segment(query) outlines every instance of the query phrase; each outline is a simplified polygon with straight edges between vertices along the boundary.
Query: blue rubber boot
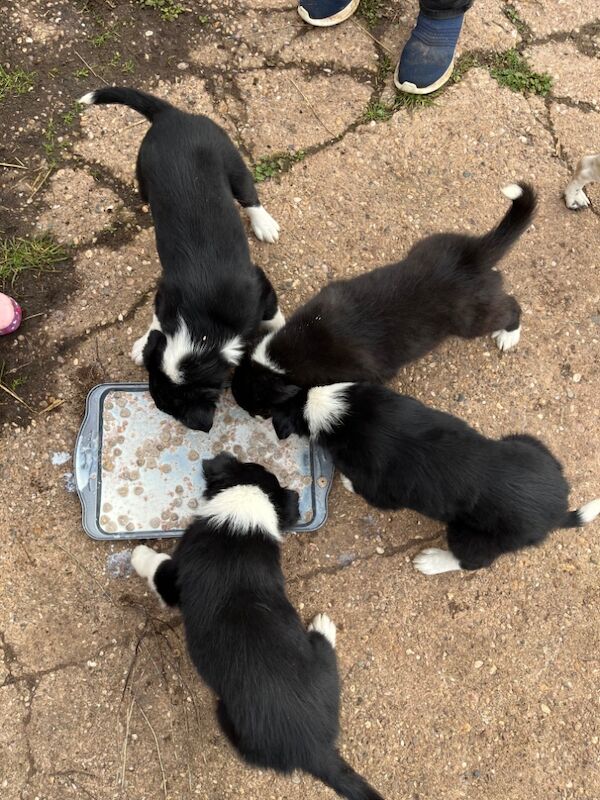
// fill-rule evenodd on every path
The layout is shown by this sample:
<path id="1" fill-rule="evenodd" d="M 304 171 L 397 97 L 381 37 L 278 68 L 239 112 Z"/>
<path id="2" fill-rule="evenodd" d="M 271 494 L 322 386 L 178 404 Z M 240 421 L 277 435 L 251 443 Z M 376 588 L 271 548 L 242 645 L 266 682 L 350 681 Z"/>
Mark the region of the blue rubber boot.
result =
<path id="1" fill-rule="evenodd" d="M 453 71 L 455 52 L 462 26 L 464 15 L 441 19 L 429 17 L 419 13 L 415 27 L 402 52 L 394 77 L 394 83 L 399 90 L 413 94 L 426 94 L 436 91 L 448 81 Z"/>
<path id="2" fill-rule="evenodd" d="M 340 23 L 352 16 L 358 7 L 360 0 L 299 0 L 298 11 L 301 18 L 306 22 L 314 26 L 321 27 L 329 27 Z"/>

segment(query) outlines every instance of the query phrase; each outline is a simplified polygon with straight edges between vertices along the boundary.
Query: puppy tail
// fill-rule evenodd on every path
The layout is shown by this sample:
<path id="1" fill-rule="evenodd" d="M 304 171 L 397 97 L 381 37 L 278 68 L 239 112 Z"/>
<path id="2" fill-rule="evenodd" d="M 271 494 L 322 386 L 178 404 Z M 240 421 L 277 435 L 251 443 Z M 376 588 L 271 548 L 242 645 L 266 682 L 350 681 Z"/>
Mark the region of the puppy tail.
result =
<path id="1" fill-rule="evenodd" d="M 535 191 L 531 185 L 524 183 L 515 183 L 504 187 L 502 193 L 512 201 L 511 206 L 501 221 L 496 227 L 476 241 L 476 251 L 473 262 L 479 270 L 490 269 L 507 253 L 510 248 L 524 232 L 530 224 L 535 212 L 537 203 Z"/>
<path id="2" fill-rule="evenodd" d="M 78 102 L 84 105 L 105 104 L 120 104 L 128 106 L 144 116 L 152 123 L 157 113 L 174 107 L 167 102 L 148 93 L 127 87 L 105 87 L 89 92 L 81 97 Z"/>
<path id="3" fill-rule="evenodd" d="M 342 758 L 338 751 L 334 751 L 326 763 L 321 765 L 316 769 L 308 771 L 331 788 L 338 794 L 350 800 L 383 800 L 382 796 L 366 782 L 364 778 L 354 771 L 350 765 Z"/>
<path id="4" fill-rule="evenodd" d="M 569 528 L 582 527 L 590 523 L 600 515 L 600 497 L 582 506 L 577 510 L 568 512 L 565 517 L 561 526 L 563 528 Z"/>

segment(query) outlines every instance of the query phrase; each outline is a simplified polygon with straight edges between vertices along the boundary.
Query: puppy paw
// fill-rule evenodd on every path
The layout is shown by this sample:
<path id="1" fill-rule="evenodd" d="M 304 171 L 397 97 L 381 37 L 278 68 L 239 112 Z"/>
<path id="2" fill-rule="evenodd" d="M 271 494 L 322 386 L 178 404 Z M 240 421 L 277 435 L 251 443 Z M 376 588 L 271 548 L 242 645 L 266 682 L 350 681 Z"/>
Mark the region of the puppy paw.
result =
<path id="1" fill-rule="evenodd" d="M 261 328 L 270 332 L 276 332 L 285 325 L 285 318 L 283 314 L 278 307 L 276 314 L 270 319 L 265 319 L 261 321 Z"/>
<path id="2" fill-rule="evenodd" d="M 341 478 L 341 482 L 344 487 L 348 492 L 355 493 L 355 491 L 352 483 L 346 476 L 342 474 L 340 477 Z"/>
<path id="3" fill-rule="evenodd" d="M 494 339 L 497 346 L 501 351 L 507 351 L 515 347 L 519 343 L 521 332 L 521 326 L 512 331 L 502 330 L 496 331 L 492 334 L 492 338 Z"/>
<path id="4" fill-rule="evenodd" d="M 143 578 L 150 578 L 154 573 L 156 568 L 155 563 L 156 556 L 160 555 L 146 545 L 139 545 L 134 548 L 131 557 L 131 564 L 136 573 Z"/>
<path id="5" fill-rule="evenodd" d="M 460 570 L 460 563 L 450 551 L 439 549 L 441 548 L 426 548 L 417 555 L 413 560 L 413 564 L 417 570 L 426 575 L 433 575 L 445 572 Z"/>
<path id="6" fill-rule="evenodd" d="M 280 226 L 276 221 L 266 210 L 262 205 L 245 208 L 249 217 L 253 231 L 257 238 L 261 241 L 271 243 L 275 243 L 279 238 Z"/>
<path id="7" fill-rule="evenodd" d="M 590 204 L 590 200 L 582 189 L 574 192 L 567 190 L 565 193 L 565 202 L 568 209 L 575 210 L 579 210 L 588 207 Z"/>
<path id="8" fill-rule="evenodd" d="M 335 648 L 336 638 L 336 627 L 332 620 L 331 620 L 327 614 L 317 614 L 313 619 L 308 628 L 309 631 L 316 631 L 323 635 L 329 642 L 333 648 Z"/>
<path id="9" fill-rule="evenodd" d="M 136 340 L 133 345 L 131 351 L 131 358 L 134 363 L 138 366 L 143 366 L 144 361 L 143 358 L 143 354 L 148 338 L 146 333 L 145 335 Z"/>

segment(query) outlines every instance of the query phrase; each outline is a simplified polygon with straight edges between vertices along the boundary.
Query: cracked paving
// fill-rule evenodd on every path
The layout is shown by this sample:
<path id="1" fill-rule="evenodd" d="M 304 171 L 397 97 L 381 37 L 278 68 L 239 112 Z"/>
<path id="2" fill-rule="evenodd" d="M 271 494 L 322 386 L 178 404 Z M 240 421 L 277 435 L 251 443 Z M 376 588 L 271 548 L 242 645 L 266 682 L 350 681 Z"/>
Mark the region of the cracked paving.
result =
<path id="1" fill-rule="evenodd" d="M 79 115 L 73 101 L 102 82 L 131 84 L 162 95 L 184 109 L 208 114 L 227 129 L 251 165 L 285 154 L 282 170 L 258 186 L 262 200 L 281 225 L 282 237 L 274 247 L 251 240 L 252 254 L 272 279 L 287 313 L 327 282 L 398 259 L 422 236 L 439 230 L 485 231 L 506 208 L 499 187 L 520 178 L 535 183 L 541 204 L 534 223 L 500 267 L 523 307 L 523 337 L 516 351 L 501 355 L 490 341 L 453 341 L 400 373 L 395 387 L 460 416 L 492 437 L 523 429 L 542 437 L 564 461 L 575 505 L 599 495 L 600 185 L 589 185 L 590 210 L 569 213 L 560 196 L 579 157 L 600 147 L 600 14 L 596 2 L 477 0 L 467 16 L 459 48 L 462 74 L 426 106 L 394 108 L 391 73 L 416 13 L 416 0 L 363 2 L 363 11 L 339 28 L 312 30 L 302 24 L 290 0 L 197 2 L 171 23 L 134 0 L 20 1 L 2 4 L 3 64 L 35 72 L 32 91 L 1 100 L 0 230 L 5 237 L 50 233 L 69 250 L 69 259 L 48 271 L 18 279 L 12 289 L 27 317 L 17 335 L 0 339 L 0 382 L 14 393 L 0 392 L 1 533 L 0 564 L 0 795 L 3 800 L 109 800 L 328 797 L 329 792 L 306 775 L 277 776 L 240 764 L 213 721 L 214 699 L 189 666 L 178 615 L 160 610 L 141 580 L 110 574 L 106 559 L 125 547 L 94 543 L 82 533 L 78 499 L 64 488 L 73 464 L 52 465 L 52 452 L 71 452 L 89 388 L 101 381 L 143 379 L 127 354 L 150 317 L 158 266 L 150 216 L 138 198 L 134 180 L 135 154 L 148 124 L 129 110 L 103 106 Z M 420 548 L 441 542 L 441 526 L 410 512 L 380 513 L 344 490 L 336 478 L 324 529 L 286 540 L 283 557 L 291 597 L 305 619 L 325 610 L 338 625 L 338 655 L 343 682 L 341 751 L 387 797 L 486 800 L 593 800 L 600 796 L 598 571 L 600 543 L 597 527 L 555 533 L 544 547 L 501 560 L 489 571 L 424 578 L 409 563 Z M 554 81 L 547 96 L 518 94 L 498 84 L 488 70 L 499 53 L 515 48 Z M 382 121 L 368 121 L 375 108 Z"/>

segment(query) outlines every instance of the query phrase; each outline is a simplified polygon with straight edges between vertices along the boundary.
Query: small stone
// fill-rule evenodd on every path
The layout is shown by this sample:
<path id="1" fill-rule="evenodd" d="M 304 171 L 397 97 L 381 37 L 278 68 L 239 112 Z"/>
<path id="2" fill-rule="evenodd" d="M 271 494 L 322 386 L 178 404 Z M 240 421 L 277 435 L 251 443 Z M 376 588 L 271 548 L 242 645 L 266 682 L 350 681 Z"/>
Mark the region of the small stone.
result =
<path id="1" fill-rule="evenodd" d="M 379 555 L 383 555 L 385 552 L 384 548 L 378 546 L 377 548 L 376 546 L 376 553 Z"/>
<path id="2" fill-rule="evenodd" d="M 541 709 L 542 711 L 545 715 L 549 715 L 551 712 L 550 708 L 546 705 L 542 703 L 541 705 Z"/>
<path id="3" fill-rule="evenodd" d="M 574 383 L 578 383 L 580 382 L 582 378 L 582 374 L 580 373 L 575 373 L 573 376 L 573 381 Z"/>
<path id="4" fill-rule="evenodd" d="M 476 669 L 480 669 L 483 665 L 483 661 L 479 660 L 478 660 L 474 662 L 474 668 Z"/>
<path id="5" fill-rule="evenodd" d="M 188 63 L 182 61 L 177 64 L 177 68 L 180 70 L 184 70 L 188 69 L 189 66 Z"/>

